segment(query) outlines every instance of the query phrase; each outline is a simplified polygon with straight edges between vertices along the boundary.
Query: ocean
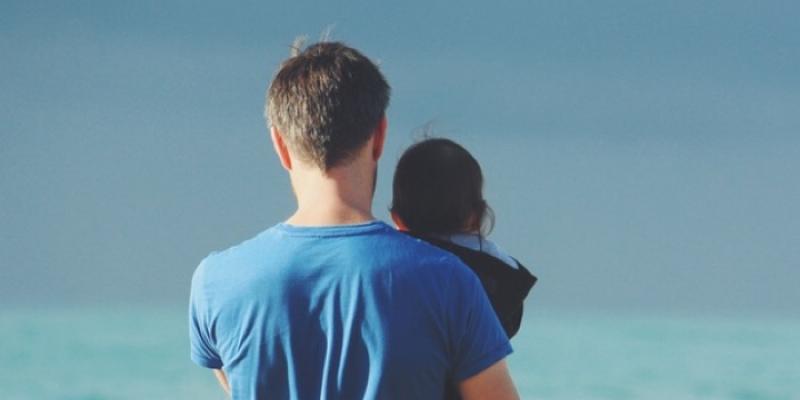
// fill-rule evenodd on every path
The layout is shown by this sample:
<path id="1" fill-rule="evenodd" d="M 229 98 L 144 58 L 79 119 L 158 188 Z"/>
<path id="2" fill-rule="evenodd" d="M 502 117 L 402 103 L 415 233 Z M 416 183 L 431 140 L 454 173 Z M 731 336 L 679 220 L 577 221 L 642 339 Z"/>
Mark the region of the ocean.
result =
<path id="1" fill-rule="evenodd" d="M 620 400 L 629 399 L 800 399 L 800 320 L 769 318 L 717 318 L 615 315 L 606 313 L 585 314 L 535 311 L 527 313 L 520 332 L 512 341 L 515 351 L 508 360 L 522 399 Z M 194 365 L 188 359 L 186 316 L 181 308 L 77 308 L 0 311 L 0 400 L 52 399 L 57 400 L 190 399 L 226 399 L 210 372 Z"/>

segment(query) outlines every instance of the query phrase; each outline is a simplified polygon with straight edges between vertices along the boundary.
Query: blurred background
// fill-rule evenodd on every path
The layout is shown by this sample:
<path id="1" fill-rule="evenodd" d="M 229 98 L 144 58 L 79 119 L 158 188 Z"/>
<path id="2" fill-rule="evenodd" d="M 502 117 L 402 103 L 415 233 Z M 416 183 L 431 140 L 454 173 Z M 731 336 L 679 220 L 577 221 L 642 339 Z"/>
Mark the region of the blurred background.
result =
<path id="1" fill-rule="evenodd" d="M 379 175 L 374 214 L 387 221 L 392 171 L 401 151 L 428 130 L 462 143 L 478 158 L 486 176 L 486 196 L 497 217 L 491 238 L 539 275 L 510 363 L 524 398 L 605 399 L 645 398 L 800 399 L 800 184 L 800 4 L 788 1 L 469 2 L 411 1 L 397 3 L 235 2 L 3 1 L 0 5 L 0 372 L 0 399 L 218 399 L 223 397 L 208 372 L 189 363 L 185 313 L 190 277 L 197 263 L 210 252 L 237 244 L 291 215 L 294 206 L 288 179 L 273 153 L 262 114 L 266 87 L 295 36 L 307 34 L 311 42 L 325 30 L 377 61 L 393 88 L 389 117 L 389 139 Z"/>

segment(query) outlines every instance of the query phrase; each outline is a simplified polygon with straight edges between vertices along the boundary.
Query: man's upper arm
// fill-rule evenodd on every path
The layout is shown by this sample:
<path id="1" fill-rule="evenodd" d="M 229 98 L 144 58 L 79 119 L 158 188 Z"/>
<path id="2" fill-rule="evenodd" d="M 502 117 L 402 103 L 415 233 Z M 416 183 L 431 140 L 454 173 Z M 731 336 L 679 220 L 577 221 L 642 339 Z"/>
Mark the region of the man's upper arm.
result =
<path id="1" fill-rule="evenodd" d="M 189 324 L 190 344 L 191 348 L 190 357 L 196 364 L 208 368 L 217 369 L 221 368 L 223 364 L 215 348 L 209 328 L 209 312 L 204 291 L 202 289 L 203 281 L 203 271 L 204 265 L 202 262 L 193 275 L 191 288 L 189 314 Z"/>
<path id="2" fill-rule="evenodd" d="M 464 380 L 459 383 L 459 390 L 463 400 L 518 400 L 519 396 L 511 378 L 505 361 L 501 360 L 488 368 L 471 377 Z"/>
<path id="3" fill-rule="evenodd" d="M 478 278 L 469 268 L 463 265 L 458 265 L 454 272 L 450 281 L 447 296 L 449 307 L 448 313 L 450 319 L 449 328 L 452 353 L 451 375 L 456 382 L 461 382 L 479 374 L 501 361 L 512 352 L 508 338 L 498 319 Z"/>

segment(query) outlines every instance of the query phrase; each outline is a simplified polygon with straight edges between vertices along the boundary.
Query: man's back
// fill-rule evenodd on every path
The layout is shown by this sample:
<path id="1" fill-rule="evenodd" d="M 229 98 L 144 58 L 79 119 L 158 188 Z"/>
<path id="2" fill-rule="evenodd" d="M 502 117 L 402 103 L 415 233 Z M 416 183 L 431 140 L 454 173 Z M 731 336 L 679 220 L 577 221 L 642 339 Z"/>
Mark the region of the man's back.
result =
<path id="1" fill-rule="evenodd" d="M 512 351 L 476 277 L 456 257 L 402 234 L 378 221 L 364 224 L 313 228 L 279 224 L 238 246 L 204 259 L 193 277 L 191 309 L 192 359 L 206 368 L 223 368 L 231 383 L 233 399 L 354 399 L 359 398 L 440 399 L 447 379 L 459 381 L 476 374 L 508 355 Z"/>

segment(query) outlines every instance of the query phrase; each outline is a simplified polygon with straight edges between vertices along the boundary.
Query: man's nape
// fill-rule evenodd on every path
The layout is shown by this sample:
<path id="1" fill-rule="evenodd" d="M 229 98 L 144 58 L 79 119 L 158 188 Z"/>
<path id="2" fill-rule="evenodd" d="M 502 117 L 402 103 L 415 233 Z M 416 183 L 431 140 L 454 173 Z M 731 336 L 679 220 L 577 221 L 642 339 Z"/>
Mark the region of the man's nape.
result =
<path id="1" fill-rule="evenodd" d="M 299 226 L 324 226 L 354 224 L 375 220 L 371 209 L 377 174 L 377 165 L 382 153 L 385 140 L 387 123 L 384 117 L 364 144 L 359 148 L 355 149 L 347 160 L 326 170 L 310 163 L 288 147 L 277 129 L 272 129 L 272 138 L 276 152 L 284 168 L 288 171 L 297 203 L 297 211 L 285 222 Z"/>

